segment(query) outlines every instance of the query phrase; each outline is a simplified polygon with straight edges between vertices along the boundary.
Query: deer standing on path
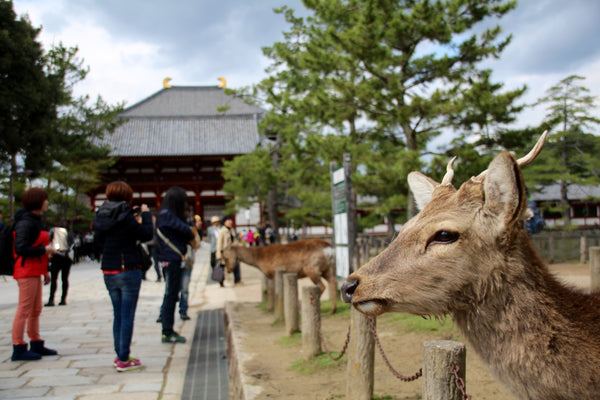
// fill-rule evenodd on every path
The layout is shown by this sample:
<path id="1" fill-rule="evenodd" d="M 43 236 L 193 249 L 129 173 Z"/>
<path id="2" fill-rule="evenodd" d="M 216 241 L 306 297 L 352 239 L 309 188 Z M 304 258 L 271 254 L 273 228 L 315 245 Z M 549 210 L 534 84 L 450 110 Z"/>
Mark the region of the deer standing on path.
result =
<path id="1" fill-rule="evenodd" d="M 275 244 L 263 247 L 247 247 L 235 244 L 223 250 L 222 256 L 228 273 L 232 271 L 238 260 L 259 269 L 270 279 L 274 279 L 276 269 L 283 268 L 289 273 L 297 273 L 299 278 L 308 277 L 315 285 L 319 286 L 321 295 L 326 288 L 321 279 L 322 277 L 329 282 L 329 293 L 332 303 L 331 313 L 336 312 L 337 284 L 335 273 L 335 250 L 332 244 L 322 239 L 307 239 L 285 244 Z"/>
<path id="2" fill-rule="evenodd" d="M 567 288 L 554 277 L 535 250 L 524 228 L 523 221 L 527 201 L 524 181 L 519 167 L 530 163 L 542 149 L 545 139 L 545 132 L 529 155 L 517 161 L 508 153 L 499 154 L 483 173 L 466 182 L 457 191 L 452 185 L 452 160 L 441 185 L 417 171 L 408 175 L 409 183 L 421 212 L 405 224 L 398 236 L 387 249 L 349 276 L 342 288 L 343 299 L 365 314 L 374 316 L 387 312 L 404 312 L 424 316 L 439 316 L 450 314 L 461 331 L 498 380 L 504 383 L 517 398 L 531 400 L 600 399 L 600 298 Z"/>

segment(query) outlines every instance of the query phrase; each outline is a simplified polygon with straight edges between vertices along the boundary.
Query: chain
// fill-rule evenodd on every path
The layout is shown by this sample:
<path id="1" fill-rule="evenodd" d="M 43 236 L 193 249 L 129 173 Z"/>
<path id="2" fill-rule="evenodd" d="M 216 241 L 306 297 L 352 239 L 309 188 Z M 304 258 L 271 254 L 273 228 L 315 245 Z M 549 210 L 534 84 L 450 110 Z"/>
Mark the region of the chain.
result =
<path id="1" fill-rule="evenodd" d="M 314 321 L 317 328 L 317 331 L 324 350 L 327 354 L 333 361 L 337 361 L 342 358 L 346 351 L 348 346 L 351 330 L 351 325 L 349 325 L 347 334 L 345 342 L 342 349 L 337 357 L 333 356 L 329 350 L 323 336 L 321 328 L 320 311 L 314 298 L 311 296 L 310 300 L 313 305 L 315 309 L 315 314 Z"/>
<path id="2" fill-rule="evenodd" d="M 374 319 L 373 317 L 368 316 L 367 319 L 376 344 L 384 362 L 395 377 L 405 382 L 410 382 L 419 379 L 422 375 L 422 367 L 413 376 L 405 376 L 399 373 L 390 363 L 383 349 L 376 331 Z M 341 351 L 337 357 L 334 357 L 329 350 L 322 334 L 320 316 L 320 312 L 312 295 L 310 299 L 315 309 L 315 322 L 320 339 L 324 349 L 330 358 L 334 361 L 341 359 L 346 352 L 350 337 L 351 329 L 351 325 L 349 326 L 345 342 Z M 464 381 L 459 375 L 460 368 L 455 364 L 451 362 L 451 372 L 455 377 L 455 382 L 462 395 L 462 400 L 471 400 L 471 396 L 466 393 L 466 386 Z"/>
<path id="3" fill-rule="evenodd" d="M 374 318 L 370 316 L 366 316 L 369 323 L 375 342 L 384 361 L 384 362 L 395 377 L 405 382 L 410 382 L 416 380 L 422 376 L 422 368 L 419 369 L 414 375 L 410 376 L 405 376 L 401 375 L 398 371 L 394 369 L 384 352 L 377 334 L 375 327 Z"/>
<path id="4" fill-rule="evenodd" d="M 455 380 L 457 388 L 459 389 L 462 394 L 462 399 L 465 400 L 470 400 L 471 396 L 466 393 L 466 386 L 464 381 L 459 375 L 459 371 L 460 371 L 459 367 L 455 364 L 451 362 L 451 373 L 455 376 Z"/>

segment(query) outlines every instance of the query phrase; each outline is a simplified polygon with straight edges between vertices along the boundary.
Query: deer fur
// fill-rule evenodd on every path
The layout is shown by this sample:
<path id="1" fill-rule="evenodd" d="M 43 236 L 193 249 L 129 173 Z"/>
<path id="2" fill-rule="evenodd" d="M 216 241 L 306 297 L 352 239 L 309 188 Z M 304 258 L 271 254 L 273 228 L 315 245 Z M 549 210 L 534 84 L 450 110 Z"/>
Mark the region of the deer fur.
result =
<path id="1" fill-rule="evenodd" d="M 595 294 L 586 294 L 566 287 L 554 277 L 535 250 L 524 228 L 523 219 L 526 208 L 525 184 L 517 161 L 508 153 L 502 153 L 493 160 L 485 173 L 466 182 L 457 191 L 449 182 L 441 186 L 421 173 L 410 173 L 409 184 L 422 211 L 404 225 L 398 236 L 387 249 L 349 276 L 342 288 L 343 299 L 365 314 L 374 316 L 387 312 L 400 312 L 436 317 L 449 314 L 475 351 L 489 367 L 492 374 L 520 399 L 534 400 L 600 399 L 600 298 Z"/>
<path id="2" fill-rule="evenodd" d="M 288 273 L 298 273 L 298 278 L 309 277 L 313 283 L 319 287 L 322 294 L 326 288 L 321 279 L 322 278 L 329 282 L 330 295 L 332 302 L 332 313 L 336 312 L 337 288 L 337 283 L 335 275 L 335 249 L 329 242 L 319 239 L 307 239 L 285 244 L 275 244 L 263 247 L 247 247 L 235 244 L 223 250 L 222 257 L 228 272 L 233 271 L 233 267 L 240 261 L 259 269 L 270 279 L 274 279 L 276 269 L 284 268 Z"/>

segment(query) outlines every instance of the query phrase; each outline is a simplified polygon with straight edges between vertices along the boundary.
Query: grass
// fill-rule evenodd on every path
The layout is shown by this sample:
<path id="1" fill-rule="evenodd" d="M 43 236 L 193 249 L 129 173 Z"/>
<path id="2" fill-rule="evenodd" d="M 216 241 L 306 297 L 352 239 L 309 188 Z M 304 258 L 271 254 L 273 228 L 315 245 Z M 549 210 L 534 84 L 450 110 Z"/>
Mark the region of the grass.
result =
<path id="1" fill-rule="evenodd" d="M 316 357 L 312 357 L 307 360 L 303 359 L 299 359 L 293 362 L 290 367 L 290 370 L 294 371 L 301 375 L 311 375 L 319 373 L 324 370 L 333 368 L 346 367 L 347 357 L 345 356 L 336 361 L 332 360 L 328 355 L 324 353 Z M 339 355 L 339 353 L 332 352 L 333 357 Z"/>
<path id="2" fill-rule="evenodd" d="M 283 336 L 278 339 L 277 338 L 276 344 L 281 346 L 284 347 L 297 346 L 301 346 L 302 344 L 302 336 L 301 332 L 297 332 L 290 336 Z"/>
<path id="3" fill-rule="evenodd" d="M 452 320 L 448 316 L 441 318 L 425 318 L 409 314 L 395 313 L 388 313 L 378 318 L 378 322 L 381 324 L 390 324 L 397 328 L 400 333 L 422 333 L 439 334 L 454 337 L 459 335 L 459 332 Z"/>

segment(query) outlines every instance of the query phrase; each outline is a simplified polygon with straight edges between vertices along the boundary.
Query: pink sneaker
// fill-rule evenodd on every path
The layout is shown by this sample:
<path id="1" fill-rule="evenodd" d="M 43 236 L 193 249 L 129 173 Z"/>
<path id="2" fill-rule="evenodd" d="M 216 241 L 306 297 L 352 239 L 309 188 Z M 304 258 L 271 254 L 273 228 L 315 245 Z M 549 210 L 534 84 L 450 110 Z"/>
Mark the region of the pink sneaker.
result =
<path id="1" fill-rule="evenodd" d="M 118 372 L 130 371 L 131 370 L 137 369 L 141 367 L 141 363 L 139 359 L 134 358 L 130 356 L 128 361 L 124 362 L 121 361 L 117 359 L 115 359 L 114 364 L 113 364 Z"/>

